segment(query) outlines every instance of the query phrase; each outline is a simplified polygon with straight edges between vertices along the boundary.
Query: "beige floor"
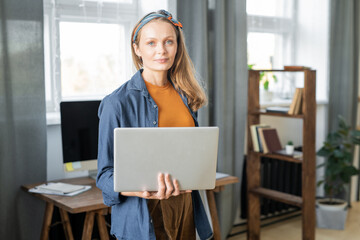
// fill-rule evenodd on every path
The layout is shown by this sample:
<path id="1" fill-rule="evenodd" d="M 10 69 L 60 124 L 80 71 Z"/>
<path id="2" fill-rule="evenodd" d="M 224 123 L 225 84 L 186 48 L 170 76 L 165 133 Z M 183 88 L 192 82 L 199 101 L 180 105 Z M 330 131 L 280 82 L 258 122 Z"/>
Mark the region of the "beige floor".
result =
<path id="1" fill-rule="evenodd" d="M 360 202 L 354 202 L 351 209 L 349 211 L 345 228 L 345 230 L 334 230 L 322 229 L 316 228 L 316 240 L 360 240 Z M 292 219 L 268 226 L 261 228 L 261 240 L 301 240 L 301 217 L 297 217 Z M 227 239 L 230 240 L 246 240 L 246 234 L 247 233 L 235 236 Z"/>

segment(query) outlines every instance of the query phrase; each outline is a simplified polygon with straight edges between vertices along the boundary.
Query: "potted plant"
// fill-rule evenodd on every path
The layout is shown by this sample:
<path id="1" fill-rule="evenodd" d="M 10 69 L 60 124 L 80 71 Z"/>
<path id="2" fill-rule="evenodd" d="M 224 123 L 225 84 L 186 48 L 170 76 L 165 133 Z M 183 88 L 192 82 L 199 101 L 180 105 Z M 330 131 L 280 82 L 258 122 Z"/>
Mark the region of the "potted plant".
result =
<path id="1" fill-rule="evenodd" d="M 292 141 L 288 141 L 285 147 L 286 153 L 286 154 L 291 155 L 294 153 L 294 146 Z"/>
<path id="2" fill-rule="evenodd" d="M 339 125 L 336 131 L 328 134 L 327 138 L 322 147 L 317 153 L 318 156 L 325 157 L 325 163 L 318 165 L 318 168 L 323 167 L 325 168 L 325 173 L 324 178 L 317 183 L 317 186 L 324 185 L 324 190 L 327 198 L 323 199 L 317 201 L 317 207 L 316 211 L 317 217 L 317 226 L 323 228 L 344 229 L 347 213 L 347 202 L 343 200 L 334 198 L 345 191 L 345 186 L 351 181 L 351 177 L 359 174 L 359 169 L 356 169 L 353 165 L 353 147 L 360 144 L 360 131 L 351 129 L 347 124 L 342 116 L 338 116 Z"/>
<path id="3" fill-rule="evenodd" d="M 271 80 L 275 82 L 276 84 L 277 80 L 277 77 L 271 72 L 260 72 L 260 82 L 262 85 L 264 90 L 263 93 L 263 100 L 266 101 L 271 101 L 273 97 L 273 91 L 272 93 L 269 89 L 269 84 Z"/>
<path id="4" fill-rule="evenodd" d="M 273 92 L 270 91 L 269 88 L 270 81 L 274 81 L 276 84 L 278 80 L 276 76 L 271 72 L 260 72 L 260 83 L 263 87 L 263 89 L 262 96 L 264 101 L 271 101 L 273 97 Z M 251 70 L 252 70 L 255 65 L 256 64 L 248 64 L 248 69 Z"/>

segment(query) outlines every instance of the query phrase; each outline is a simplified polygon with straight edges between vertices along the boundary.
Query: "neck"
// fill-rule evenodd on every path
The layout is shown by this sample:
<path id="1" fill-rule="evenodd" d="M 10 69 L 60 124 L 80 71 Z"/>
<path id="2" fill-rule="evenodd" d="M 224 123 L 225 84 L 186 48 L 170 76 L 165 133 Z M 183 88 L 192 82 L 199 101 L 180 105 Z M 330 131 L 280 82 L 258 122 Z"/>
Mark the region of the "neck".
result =
<path id="1" fill-rule="evenodd" d="M 142 76 L 144 80 L 154 85 L 159 86 L 165 86 L 167 83 L 167 71 L 150 71 L 145 68 L 144 69 L 142 73 Z"/>

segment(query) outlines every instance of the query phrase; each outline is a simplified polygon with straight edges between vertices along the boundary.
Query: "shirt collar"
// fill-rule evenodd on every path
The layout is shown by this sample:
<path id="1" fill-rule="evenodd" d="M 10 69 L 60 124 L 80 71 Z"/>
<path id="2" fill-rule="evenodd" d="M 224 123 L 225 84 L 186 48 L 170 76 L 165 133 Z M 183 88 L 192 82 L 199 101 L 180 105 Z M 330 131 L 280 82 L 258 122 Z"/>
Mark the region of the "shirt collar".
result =
<path id="1" fill-rule="evenodd" d="M 139 90 L 139 91 L 146 90 L 146 86 L 143 79 L 141 74 L 143 70 L 144 69 L 140 69 L 134 74 L 130 81 L 130 89 Z"/>

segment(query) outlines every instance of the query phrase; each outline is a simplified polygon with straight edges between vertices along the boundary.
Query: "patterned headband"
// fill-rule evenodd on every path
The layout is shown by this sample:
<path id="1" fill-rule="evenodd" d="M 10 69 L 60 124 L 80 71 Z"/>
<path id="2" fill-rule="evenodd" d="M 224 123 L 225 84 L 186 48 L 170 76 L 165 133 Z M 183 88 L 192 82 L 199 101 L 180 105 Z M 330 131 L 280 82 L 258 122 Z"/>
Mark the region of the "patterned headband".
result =
<path id="1" fill-rule="evenodd" d="M 171 14 L 165 10 L 160 10 L 161 14 L 157 13 L 154 13 L 150 14 L 143 19 L 138 25 L 136 29 L 134 34 L 133 41 L 135 43 L 136 38 L 140 29 L 146 24 L 150 21 L 156 18 L 160 18 L 159 17 L 168 19 L 169 20 L 170 20 L 173 25 L 181 28 L 183 27 L 181 23 L 173 18 Z"/>

